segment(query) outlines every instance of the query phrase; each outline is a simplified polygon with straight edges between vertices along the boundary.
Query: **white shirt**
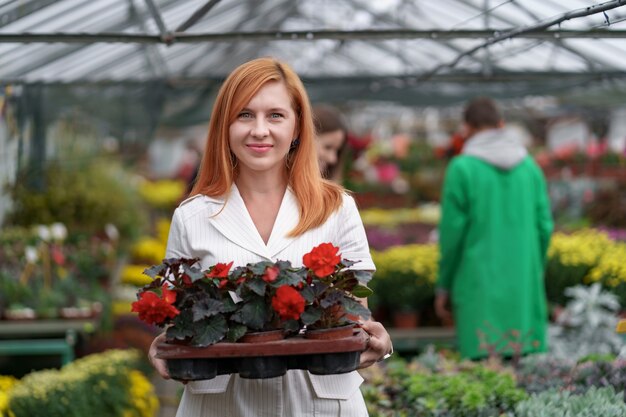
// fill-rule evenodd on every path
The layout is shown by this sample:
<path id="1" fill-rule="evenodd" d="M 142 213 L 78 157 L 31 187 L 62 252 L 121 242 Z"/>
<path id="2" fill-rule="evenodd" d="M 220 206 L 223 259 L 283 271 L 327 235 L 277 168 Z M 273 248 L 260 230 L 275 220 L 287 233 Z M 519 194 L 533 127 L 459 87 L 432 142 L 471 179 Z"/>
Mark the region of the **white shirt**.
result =
<path id="1" fill-rule="evenodd" d="M 362 270 L 375 270 L 370 254 L 365 231 L 353 198 L 344 194 L 342 206 L 328 218 L 324 224 L 297 237 L 293 238 L 286 236 L 297 224 L 299 219 L 298 202 L 289 188 L 285 193 L 268 243 L 264 243 L 253 222 L 237 188 L 234 184 L 227 202 L 222 199 L 198 195 L 186 200 L 175 210 L 170 230 L 166 254 L 167 258 L 183 257 L 200 259 L 201 267 L 205 269 L 219 262 L 226 263 L 233 261 L 233 268 L 255 262 L 285 260 L 291 262 L 294 267 L 302 266 L 302 256 L 319 244 L 328 242 L 340 248 L 342 258 L 358 262 L 351 268 Z M 187 385 L 176 417 L 207 416 L 231 417 L 334 416 L 357 417 L 368 416 L 359 387 L 363 380 L 357 372 L 334 375 L 312 375 L 305 371 L 291 370 L 281 377 L 265 379 L 244 379 L 236 375 L 222 375 L 208 381 L 193 381 Z"/>

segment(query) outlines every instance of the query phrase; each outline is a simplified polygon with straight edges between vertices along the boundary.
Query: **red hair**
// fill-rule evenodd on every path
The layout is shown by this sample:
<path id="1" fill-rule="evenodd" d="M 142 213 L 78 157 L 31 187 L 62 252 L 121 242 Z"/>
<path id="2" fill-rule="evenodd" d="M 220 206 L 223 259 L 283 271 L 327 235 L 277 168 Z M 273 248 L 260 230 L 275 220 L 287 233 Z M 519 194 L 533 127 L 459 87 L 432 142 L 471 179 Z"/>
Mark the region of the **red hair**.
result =
<path id="1" fill-rule="evenodd" d="M 320 173 L 315 145 L 314 126 L 309 98 L 299 76 L 286 64 L 271 58 L 260 58 L 248 62 L 236 68 L 226 79 L 217 96 L 209 124 L 209 130 L 205 150 L 196 182 L 192 189 L 190 195 L 202 194 L 213 197 L 228 197 L 232 185 L 236 177 L 236 172 L 229 145 L 229 127 L 235 120 L 239 113 L 265 84 L 272 81 L 284 83 L 297 118 L 296 129 L 298 133 L 299 145 L 290 151 L 286 167 L 290 186 L 299 204 L 299 224 L 290 232 L 290 236 L 298 236 L 324 223 L 332 213 L 341 206 L 344 189 L 339 185 L 323 179 Z"/>

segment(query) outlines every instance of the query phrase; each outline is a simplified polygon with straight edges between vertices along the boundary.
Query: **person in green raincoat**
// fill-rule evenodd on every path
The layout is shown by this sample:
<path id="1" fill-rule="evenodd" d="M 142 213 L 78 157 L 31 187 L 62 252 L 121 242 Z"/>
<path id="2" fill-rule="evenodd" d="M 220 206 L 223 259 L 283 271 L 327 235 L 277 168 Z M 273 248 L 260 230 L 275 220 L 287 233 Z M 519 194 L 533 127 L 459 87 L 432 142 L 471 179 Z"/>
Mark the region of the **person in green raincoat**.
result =
<path id="1" fill-rule="evenodd" d="M 483 97 L 470 101 L 463 112 L 469 138 L 460 155 L 452 159 L 446 171 L 442 196 L 442 216 L 439 228 L 440 260 L 435 307 L 438 316 L 448 318 L 453 314 L 460 353 L 463 358 L 478 359 L 494 353 L 504 356 L 547 351 L 546 337 L 548 316 L 544 282 L 546 255 L 553 225 L 544 175 L 515 134 L 505 128 L 499 111 L 493 100 Z"/>

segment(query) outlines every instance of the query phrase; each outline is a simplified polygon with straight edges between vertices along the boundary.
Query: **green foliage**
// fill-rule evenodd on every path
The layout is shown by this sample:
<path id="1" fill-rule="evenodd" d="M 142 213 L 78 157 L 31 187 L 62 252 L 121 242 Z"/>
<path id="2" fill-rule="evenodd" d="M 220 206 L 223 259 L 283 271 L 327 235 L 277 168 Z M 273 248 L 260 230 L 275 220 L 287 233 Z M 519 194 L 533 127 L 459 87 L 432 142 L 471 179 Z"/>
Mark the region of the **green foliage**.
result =
<path id="1" fill-rule="evenodd" d="M 490 370 L 478 365 L 477 367 L 455 374 L 428 374 L 420 373 L 412 375 L 407 382 L 406 402 L 418 415 L 429 416 L 452 415 L 474 416 L 489 415 L 495 415 L 512 410 L 516 403 L 524 399 L 527 395 L 521 390 L 516 388 L 515 379 L 510 375 Z"/>
<path id="2" fill-rule="evenodd" d="M 34 181 L 32 172 L 22 172 L 13 186 L 8 189 L 13 201 L 13 210 L 7 217 L 7 224 L 27 226 L 34 224 L 50 224 L 56 222 L 62 222 L 71 230 L 84 232 L 91 235 L 102 232 L 107 224 L 115 224 L 123 238 L 136 238 L 145 222 L 140 213 L 141 201 L 129 173 L 115 162 L 99 160 L 70 168 L 58 162 L 51 162 L 39 175 L 44 182 L 41 186 Z"/>
<path id="3" fill-rule="evenodd" d="M 592 388 L 582 395 L 573 395 L 566 391 L 548 391 L 534 395 L 530 398 L 517 404 L 515 411 L 515 417 L 552 417 L 556 416 L 579 417 L 622 417 L 626 416 L 626 406 L 621 393 L 615 393 L 613 388 Z"/>
<path id="4" fill-rule="evenodd" d="M 408 416 L 443 417 L 454 417 L 459 416 L 470 417 L 497 416 L 512 412 L 517 403 L 527 398 L 527 394 L 516 386 L 516 381 L 510 369 L 493 362 L 481 364 L 451 360 L 438 353 L 430 351 L 409 362 L 399 358 L 395 358 L 380 365 L 376 365 L 361 371 L 366 381 L 362 388 L 364 395 L 368 395 L 372 402 L 369 406 L 370 415 L 387 416 L 396 416 L 403 412 Z"/>
<path id="5" fill-rule="evenodd" d="M 141 368 L 140 355 L 137 351 L 122 351 L 112 350 L 101 354 L 91 355 L 76 361 L 59 370 L 49 370 L 32 373 L 26 376 L 12 389 L 9 400 L 9 409 L 14 417 L 73 417 L 96 416 L 118 417 L 128 416 L 147 417 L 153 415 L 156 410 L 157 400 L 152 387 L 145 377 L 137 375 L 136 370 Z M 144 398 L 132 398 L 135 394 Z"/>

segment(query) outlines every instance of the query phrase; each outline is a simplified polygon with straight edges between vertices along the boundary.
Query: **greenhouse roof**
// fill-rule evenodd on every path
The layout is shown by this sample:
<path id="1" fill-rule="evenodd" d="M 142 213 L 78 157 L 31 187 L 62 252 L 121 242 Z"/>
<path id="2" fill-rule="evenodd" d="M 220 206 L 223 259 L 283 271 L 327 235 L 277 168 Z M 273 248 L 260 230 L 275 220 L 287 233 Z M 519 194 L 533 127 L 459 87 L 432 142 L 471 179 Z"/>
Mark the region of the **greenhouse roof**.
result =
<path id="1" fill-rule="evenodd" d="M 271 0 L 265 1 L 201 0 L 0 0 L 0 82 L 7 84 L 35 84 L 80 85 L 161 82 L 180 87 L 214 86 L 238 64 L 259 56 L 274 56 L 289 62 L 308 84 L 313 97 L 388 100 L 412 103 L 416 100 L 444 101 L 480 92 L 502 97 L 552 93 L 570 93 L 576 87 L 592 85 L 623 94 L 626 75 L 626 0 L 607 1 L 505 0 L 344 0 Z"/>

